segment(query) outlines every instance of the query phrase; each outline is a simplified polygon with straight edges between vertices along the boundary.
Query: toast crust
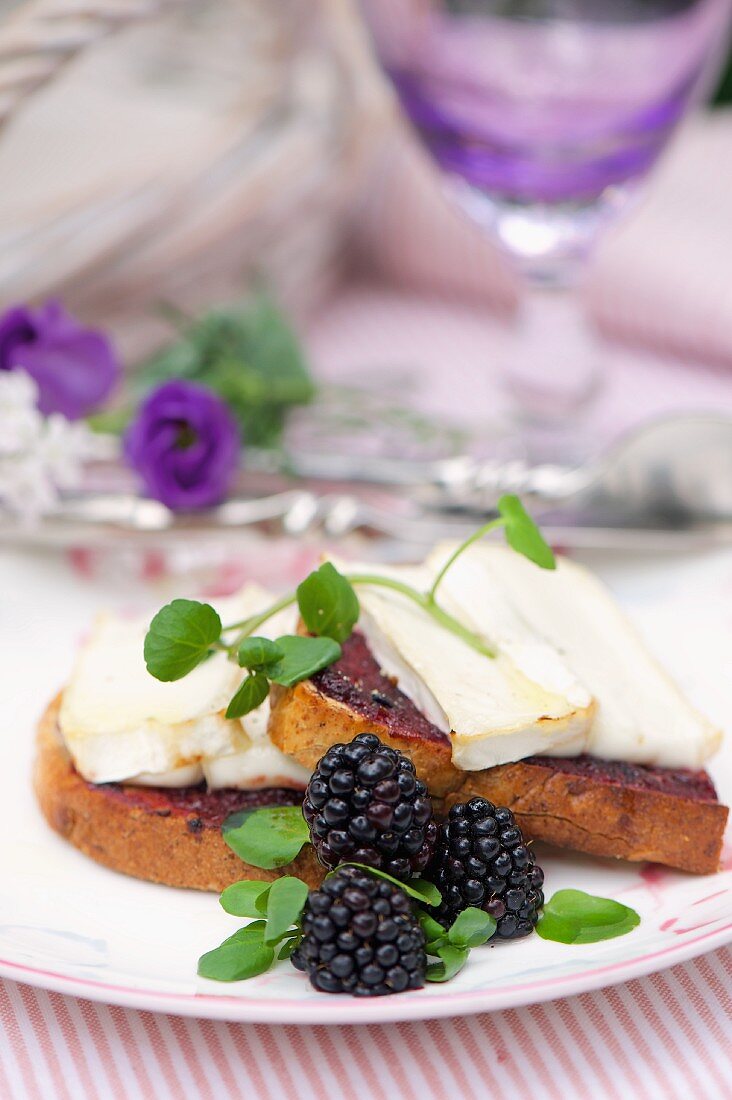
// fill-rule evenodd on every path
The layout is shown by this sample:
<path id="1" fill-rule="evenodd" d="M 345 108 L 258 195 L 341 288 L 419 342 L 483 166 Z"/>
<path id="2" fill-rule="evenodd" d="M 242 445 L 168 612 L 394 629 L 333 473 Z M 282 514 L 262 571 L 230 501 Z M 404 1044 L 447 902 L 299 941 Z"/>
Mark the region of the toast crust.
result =
<path id="1" fill-rule="evenodd" d="M 693 797 L 620 780 L 608 781 L 597 775 L 565 770 L 550 758 L 510 763 L 479 772 L 458 771 L 451 763 L 449 745 L 400 737 L 392 728 L 333 699 L 310 680 L 289 689 L 279 689 L 273 694 L 269 733 L 275 745 L 307 767 L 312 767 L 331 744 L 348 741 L 365 729 L 376 733 L 383 741 L 409 756 L 436 799 L 444 798 L 446 807 L 479 795 L 499 805 L 511 807 L 526 837 L 597 856 L 655 862 L 693 873 L 717 872 L 728 810 L 711 795 Z"/>
<path id="2" fill-rule="evenodd" d="M 439 799 L 459 790 L 467 773 L 454 768 L 449 739 L 426 741 L 416 738 L 404 739 L 390 726 L 367 714 L 360 713 L 341 701 L 330 697 L 320 690 L 310 679 L 287 689 L 273 684 L 270 695 L 271 710 L 268 731 L 270 738 L 279 749 L 312 770 L 331 744 L 349 741 L 362 732 L 376 732 L 383 743 L 403 752 L 413 761 L 418 776 L 426 782 L 432 796 Z"/>
<path id="3" fill-rule="evenodd" d="M 533 760 L 504 765 L 478 773 L 467 773 L 461 790 L 447 799 L 448 806 L 478 795 L 511 808 L 525 836 L 589 854 L 633 861 L 655 862 L 696 874 L 715 873 L 718 869 L 729 808 L 717 802 L 707 802 L 657 790 L 623 786 L 556 770 L 550 763 L 540 764 Z"/>
<path id="4" fill-rule="evenodd" d="M 232 883 L 246 878 L 270 882 L 283 875 L 296 875 L 313 887 L 322 881 L 325 871 L 317 862 L 309 844 L 291 864 L 270 871 L 254 867 L 240 860 L 224 841 L 218 821 L 209 821 L 193 813 L 147 805 L 144 798 L 136 799 L 140 789 L 116 785 L 95 785 L 87 782 L 76 771 L 58 732 L 59 697 L 48 706 L 39 724 L 34 775 L 34 787 L 40 807 L 49 826 L 86 855 L 109 868 L 138 878 L 171 886 L 219 892 Z"/>

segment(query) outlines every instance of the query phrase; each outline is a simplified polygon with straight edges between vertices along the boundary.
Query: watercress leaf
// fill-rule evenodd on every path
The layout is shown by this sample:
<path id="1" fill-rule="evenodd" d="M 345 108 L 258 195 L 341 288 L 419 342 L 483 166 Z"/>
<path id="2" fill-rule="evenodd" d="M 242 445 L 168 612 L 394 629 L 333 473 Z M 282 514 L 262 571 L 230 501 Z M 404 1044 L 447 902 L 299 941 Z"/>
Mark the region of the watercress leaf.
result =
<path id="1" fill-rule="evenodd" d="M 238 649 L 238 662 L 240 666 L 256 672 L 265 670 L 284 655 L 276 643 L 267 638 L 256 637 L 245 637 L 240 643 Z"/>
<path id="2" fill-rule="evenodd" d="M 350 635 L 359 615 L 359 603 L 358 598 L 351 584 L 330 562 L 326 562 L 306 578 L 297 588 L 297 599 L 302 618 L 309 631 L 316 636 L 326 636 L 340 643 L 344 642 Z"/>
<path id="3" fill-rule="evenodd" d="M 446 935 L 446 929 L 440 924 L 429 914 L 423 910 L 419 910 L 417 916 L 426 941 L 429 943 L 439 940 Z"/>
<path id="4" fill-rule="evenodd" d="M 158 611 L 151 621 L 144 643 L 144 655 L 146 666 L 150 674 L 160 681 L 168 682 L 177 680 L 187 675 L 208 656 L 213 645 L 220 637 L 222 626 L 218 613 L 208 604 L 186 599 L 175 599 Z"/>
<path id="5" fill-rule="evenodd" d="M 266 917 L 268 922 L 263 941 L 268 944 L 275 944 L 298 922 L 308 895 L 308 886 L 296 877 L 286 876 L 276 879 L 269 890 Z"/>
<path id="6" fill-rule="evenodd" d="M 552 551 L 535 522 L 526 511 L 520 499 L 511 493 L 501 497 L 498 502 L 498 510 L 505 521 L 505 537 L 510 547 L 544 569 L 552 570 L 556 568 L 556 562 Z"/>
<path id="7" fill-rule="evenodd" d="M 219 898 L 222 908 L 229 914 L 241 917 L 257 917 L 263 914 L 258 904 L 270 888 L 271 883 L 252 880 L 242 880 L 231 885 L 224 890 Z"/>
<path id="8" fill-rule="evenodd" d="M 436 886 L 432 883 L 423 879 L 415 878 L 406 883 L 401 883 L 395 880 L 405 891 L 408 895 L 423 903 L 432 907 L 437 906 L 442 902 L 442 895 Z"/>
<path id="9" fill-rule="evenodd" d="M 229 937 L 223 941 L 222 946 L 229 943 L 244 942 L 256 942 L 260 944 L 264 944 L 264 934 L 266 926 L 266 920 L 259 920 L 252 921 L 247 925 L 239 929 Z"/>
<path id="10" fill-rule="evenodd" d="M 202 977 L 220 981 L 236 981 L 250 978 L 268 970 L 274 961 L 274 952 L 272 948 L 256 941 L 243 939 L 236 941 L 228 941 L 201 956 L 198 963 L 198 974 Z"/>
<path id="11" fill-rule="evenodd" d="M 426 980 L 433 982 L 444 982 L 455 976 L 465 964 L 470 954 L 469 948 L 457 946 L 450 944 L 446 944 L 437 948 L 437 956 L 441 962 L 429 964 L 426 969 Z"/>
<path id="12" fill-rule="evenodd" d="M 414 899 L 430 906 L 438 906 L 442 900 L 441 894 L 435 885 L 423 879 L 412 879 L 407 882 L 400 881 L 383 871 L 360 863 L 353 863 L 349 861 L 348 865 L 356 867 L 361 870 L 388 881 L 402 889 L 406 894 Z"/>
<path id="13" fill-rule="evenodd" d="M 537 927 L 538 935 L 544 939 L 573 944 L 592 943 L 624 935 L 633 930 L 640 922 L 640 916 L 632 909 L 616 901 L 591 895 L 579 890 L 565 889 L 556 892 L 546 904 Z"/>
<path id="14" fill-rule="evenodd" d="M 226 717 L 230 719 L 238 718 L 254 710 L 262 704 L 269 694 L 269 684 L 267 676 L 260 672 L 249 674 L 242 683 L 232 698 L 226 710 Z"/>
<path id="15" fill-rule="evenodd" d="M 239 825 L 224 824 L 223 837 L 227 844 L 244 862 L 263 869 L 273 869 L 291 862 L 309 839 L 309 832 L 300 805 L 260 809 L 246 815 Z"/>
<path id="16" fill-rule="evenodd" d="M 285 940 L 280 947 L 277 956 L 277 960 L 282 960 L 289 959 L 298 945 L 299 943 L 300 937 L 295 936 L 290 939 Z"/>
<path id="17" fill-rule="evenodd" d="M 341 656 L 341 646 L 330 637 L 311 637 L 294 635 L 280 637 L 277 641 L 277 646 L 281 652 L 281 658 L 267 667 L 267 675 L 271 681 L 289 687 L 307 678 L 336 661 Z"/>
<path id="18" fill-rule="evenodd" d="M 255 907 L 258 916 L 266 917 L 269 891 L 265 889 L 257 898 L 255 902 Z"/>
<path id="19" fill-rule="evenodd" d="M 448 931 L 447 935 L 450 943 L 455 946 L 473 948 L 485 943 L 494 933 L 496 929 L 496 921 L 492 916 L 475 907 L 468 907 L 460 913 Z"/>

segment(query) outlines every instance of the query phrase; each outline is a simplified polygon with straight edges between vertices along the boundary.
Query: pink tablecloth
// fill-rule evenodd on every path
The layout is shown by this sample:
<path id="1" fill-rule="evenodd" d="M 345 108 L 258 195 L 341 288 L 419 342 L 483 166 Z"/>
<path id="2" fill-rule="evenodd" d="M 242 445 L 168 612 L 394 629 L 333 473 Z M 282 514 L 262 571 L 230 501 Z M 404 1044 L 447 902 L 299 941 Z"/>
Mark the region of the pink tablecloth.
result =
<path id="1" fill-rule="evenodd" d="M 180 1018 L 105 1006 L 6 982 L 0 984 L 0 1094 L 4 1100 L 105 1100 L 109 1098 L 224 1100 L 244 1097 L 261 1100 L 361 1100 L 401 1098 L 442 1100 L 446 1097 L 549 1100 L 629 1100 L 716 1100 L 732 1096 L 732 951 L 725 949 L 656 975 L 607 990 L 517 1010 L 460 1019 L 350 1028 L 247 1025 Z"/>

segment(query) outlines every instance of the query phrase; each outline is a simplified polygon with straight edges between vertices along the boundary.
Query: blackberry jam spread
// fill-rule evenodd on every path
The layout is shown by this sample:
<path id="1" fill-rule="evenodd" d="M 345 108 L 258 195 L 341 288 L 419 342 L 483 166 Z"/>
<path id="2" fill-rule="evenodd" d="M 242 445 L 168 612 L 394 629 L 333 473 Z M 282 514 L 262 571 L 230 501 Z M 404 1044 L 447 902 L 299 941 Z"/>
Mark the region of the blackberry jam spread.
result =
<path id="1" fill-rule="evenodd" d="M 378 723 L 400 738 L 435 742 L 450 743 L 447 735 L 427 719 L 389 677 L 382 673 L 362 634 L 356 630 L 342 646 L 342 658 L 312 678 L 313 685 L 324 695 L 346 705 L 365 718 Z"/>
<path id="2" fill-rule="evenodd" d="M 568 758 L 554 757 L 532 757 L 525 759 L 522 763 L 545 767 L 550 766 L 556 771 L 627 788 L 643 789 L 700 801 L 717 802 L 716 790 L 707 772 L 702 770 L 674 769 L 629 763 L 622 761 L 607 761 L 587 755 Z"/>
<path id="3" fill-rule="evenodd" d="M 313 683 L 324 695 L 345 704 L 361 715 L 379 723 L 400 739 L 449 743 L 449 737 L 425 717 L 391 679 L 384 675 L 371 652 L 363 635 L 356 630 L 343 645 L 340 660 L 313 677 Z M 585 754 L 575 757 L 532 756 L 520 762 L 608 784 L 659 792 L 707 802 L 717 802 L 715 787 L 705 770 L 672 769 L 599 759 Z"/>
<path id="4" fill-rule="evenodd" d="M 230 814 L 243 810 L 251 810 L 272 806 L 290 806 L 302 804 L 303 791 L 280 788 L 267 788 L 259 790 L 222 789 L 209 791 L 203 783 L 195 787 L 172 788 L 141 787 L 111 783 L 102 786 L 108 795 L 132 808 L 161 816 L 180 815 L 188 818 L 199 823 L 192 831 L 204 829 L 219 829 Z M 88 784 L 91 789 L 98 789 L 92 784 Z"/>

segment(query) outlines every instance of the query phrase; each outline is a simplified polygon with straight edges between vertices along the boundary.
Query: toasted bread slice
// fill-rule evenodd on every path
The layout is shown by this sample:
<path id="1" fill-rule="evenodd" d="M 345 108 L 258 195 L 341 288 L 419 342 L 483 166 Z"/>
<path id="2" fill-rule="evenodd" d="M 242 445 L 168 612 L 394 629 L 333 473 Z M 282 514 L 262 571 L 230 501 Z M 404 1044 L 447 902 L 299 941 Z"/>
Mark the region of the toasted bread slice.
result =
<path id="1" fill-rule="evenodd" d="M 381 672 L 362 634 L 355 631 L 344 645 L 341 659 L 321 673 L 289 690 L 273 685 L 270 697 L 269 735 L 275 745 L 311 770 L 331 744 L 352 740 L 359 732 L 376 731 L 384 743 L 401 750 L 413 760 L 418 775 L 427 784 L 432 795 L 439 798 L 459 789 L 466 774 L 453 766 L 450 741 L 447 736 L 427 719 L 393 681 Z"/>
<path id="2" fill-rule="evenodd" d="M 588 853 L 637 861 L 652 861 L 699 874 L 717 871 L 728 810 L 719 801 L 707 772 L 675 770 L 603 761 L 586 756 L 568 759 L 536 757 L 478 772 L 460 771 L 453 766 L 449 738 L 422 715 L 394 682 L 384 676 L 358 631 L 345 644 L 340 662 L 290 689 L 275 689 L 268 732 L 276 746 L 311 768 L 331 744 L 349 741 L 358 733 L 369 729 L 413 759 L 418 773 L 436 798 L 445 798 L 448 805 L 478 795 L 512 808 L 526 836 Z"/>
<path id="3" fill-rule="evenodd" d="M 207 792 L 204 788 L 164 789 L 115 784 L 92 785 L 79 775 L 58 733 L 58 698 L 48 708 L 39 724 L 34 781 L 38 801 L 49 826 L 88 856 L 116 871 L 169 886 L 218 891 L 243 878 L 271 881 L 282 875 L 296 875 L 312 886 L 321 882 L 325 872 L 317 862 L 309 844 L 294 862 L 270 872 L 242 862 L 222 839 L 221 826 L 226 817 L 237 810 L 275 804 L 294 805 L 302 801 L 302 792 L 280 789 L 252 792 L 233 790 Z"/>

